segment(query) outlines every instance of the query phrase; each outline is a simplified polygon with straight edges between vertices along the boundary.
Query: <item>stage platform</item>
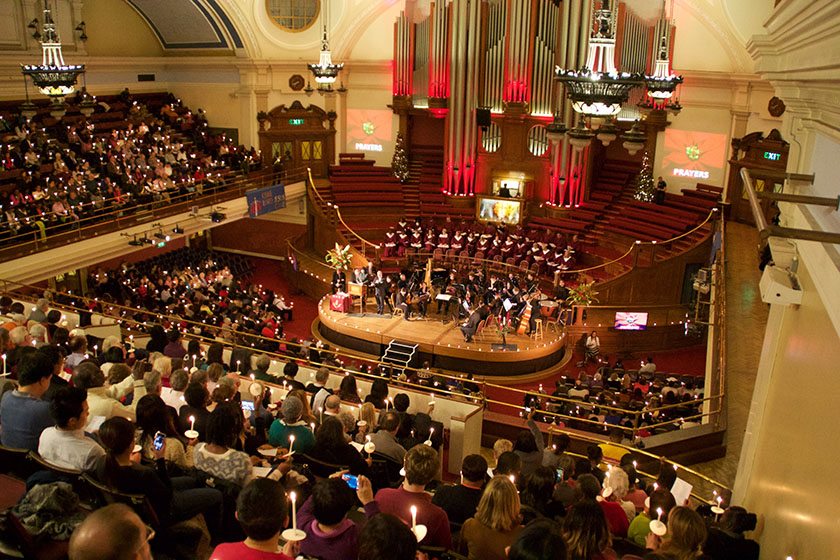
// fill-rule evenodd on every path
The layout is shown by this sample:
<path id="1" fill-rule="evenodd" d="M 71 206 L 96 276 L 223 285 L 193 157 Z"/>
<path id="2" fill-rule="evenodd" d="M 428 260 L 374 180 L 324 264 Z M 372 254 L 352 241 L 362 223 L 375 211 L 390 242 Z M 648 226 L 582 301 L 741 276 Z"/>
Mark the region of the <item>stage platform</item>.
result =
<path id="1" fill-rule="evenodd" d="M 500 350 L 501 335 L 488 333 L 473 339 L 472 343 L 466 343 L 457 323 L 450 321 L 443 323 L 440 316 L 430 315 L 426 319 L 418 318 L 409 320 L 375 313 L 375 305 L 368 305 L 366 313 L 359 313 L 357 304 L 352 312 L 346 313 L 330 310 L 329 297 L 324 297 L 318 304 L 319 319 L 316 331 L 327 342 L 376 357 L 381 357 L 389 343 L 393 340 L 408 344 L 418 344 L 418 355 L 412 367 L 421 367 L 424 360 L 428 360 L 433 368 L 489 376 L 511 376 L 536 373 L 553 367 L 563 359 L 565 348 L 565 333 L 545 330 L 543 340 L 535 340 L 525 335 L 507 334 L 508 349 Z"/>

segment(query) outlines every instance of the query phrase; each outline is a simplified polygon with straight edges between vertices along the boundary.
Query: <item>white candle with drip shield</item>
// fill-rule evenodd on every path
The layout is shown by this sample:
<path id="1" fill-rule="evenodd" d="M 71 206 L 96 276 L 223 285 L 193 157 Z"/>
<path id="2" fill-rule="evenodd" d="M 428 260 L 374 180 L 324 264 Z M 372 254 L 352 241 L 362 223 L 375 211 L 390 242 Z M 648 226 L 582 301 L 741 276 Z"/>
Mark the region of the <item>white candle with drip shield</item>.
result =
<path id="1" fill-rule="evenodd" d="M 413 504 L 410 509 L 411 510 L 412 520 L 412 530 L 416 530 L 416 523 L 417 507 Z"/>
<path id="2" fill-rule="evenodd" d="M 296 520 L 296 494 L 293 490 L 290 494 L 290 499 L 292 503 L 292 527 L 295 531 L 297 529 Z"/>
<path id="3" fill-rule="evenodd" d="M 290 443 L 289 450 L 289 454 L 291 454 L 293 450 L 293 445 L 295 440 L 295 436 L 294 435 L 290 435 L 289 438 Z"/>

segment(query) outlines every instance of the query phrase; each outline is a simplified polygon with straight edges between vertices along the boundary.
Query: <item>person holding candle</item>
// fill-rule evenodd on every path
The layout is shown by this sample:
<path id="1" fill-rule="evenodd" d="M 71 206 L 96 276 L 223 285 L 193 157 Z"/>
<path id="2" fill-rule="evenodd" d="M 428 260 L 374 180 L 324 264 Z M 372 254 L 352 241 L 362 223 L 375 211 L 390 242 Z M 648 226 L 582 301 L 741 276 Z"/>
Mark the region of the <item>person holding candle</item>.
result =
<path id="1" fill-rule="evenodd" d="M 680 505 L 671 510 L 668 516 L 668 532 L 662 539 L 651 532 L 647 537 L 646 547 L 654 551 L 645 556 L 646 559 L 655 560 L 696 560 L 705 556 L 701 556 L 701 550 L 706 541 L 708 532 L 702 517 L 692 509 Z"/>
<path id="2" fill-rule="evenodd" d="M 562 531 L 568 550 L 568 560 L 617 560 L 617 555 L 611 548 L 611 536 L 602 510 L 594 500 L 585 498 L 572 506 L 565 517 L 562 526 Z"/>
<path id="3" fill-rule="evenodd" d="M 629 526 L 627 538 L 636 545 L 645 548 L 647 536 L 651 533 L 650 526 L 650 521 L 657 517 L 657 510 L 662 511 L 660 522 L 667 523 L 669 513 L 676 505 L 675 499 L 669 490 L 663 488 L 659 488 L 651 493 L 649 500 L 649 507 L 635 517 Z"/>
<path id="4" fill-rule="evenodd" d="M 259 478 L 248 483 L 238 495 L 236 509 L 236 517 L 246 537 L 244 541 L 233 543 L 224 543 L 217 546 L 210 556 L 215 560 L 291 560 L 299 554 L 300 542 L 287 542 L 279 552 L 278 543 L 281 533 L 288 521 L 289 503 L 282 485 L 274 480 Z"/>
<path id="5" fill-rule="evenodd" d="M 382 512 L 397 516 L 407 524 L 411 522 L 411 505 L 417 508 L 417 523 L 427 526 L 427 535 L 423 541 L 423 545 L 451 547 L 451 534 L 448 516 L 443 509 L 433 504 L 431 495 L 426 492 L 425 488 L 436 476 L 440 466 L 438 453 L 432 447 L 420 444 L 414 447 L 406 453 L 404 461 L 405 478 L 400 488 L 382 488 L 376 495 L 376 499 Z"/>
<path id="6" fill-rule="evenodd" d="M 317 429 L 315 445 L 308 453 L 312 458 L 329 464 L 347 466 L 350 473 L 354 475 L 367 474 L 369 470 L 369 462 L 363 459 L 359 451 L 347 442 L 344 436 L 344 426 L 336 416 L 327 416 Z"/>
<path id="7" fill-rule="evenodd" d="M 357 431 L 353 439 L 357 443 L 362 444 L 366 443 L 368 437 L 376 426 L 377 424 L 375 406 L 371 403 L 365 403 L 359 406 L 358 415 Z"/>
<path id="8" fill-rule="evenodd" d="M 520 500 L 516 487 L 507 477 L 495 477 L 487 484 L 474 516 L 464 522 L 461 535 L 461 551 L 466 551 L 470 560 L 506 560 L 506 550 L 517 538 L 522 529 L 520 522 Z"/>
<path id="9" fill-rule="evenodd" d="M 274 446 L 288 446 L 289 438 L 292 434 L 295 438 L 295 450 L 299 453 L 307 453 L 315 446 L 315 438 L 310 428 L 302 418 L 303 404 L 299 398 L 289 394 L 284 400 L 281 409 L 282 419 L 276 419 L 270 426 L 268 439 L 270 444 Z"/>
<path id="10" fill-rule="evenodd" d="M 306 533 L 307 537 L 301 542 L 300 551 L 304 554 L 326 560 L 335 560 L 356 559 L 358 552 L 358 538 L 360 526 L 348 519 L 347 514 L 356 506 L 356 496 L 364 508 L 365 516 L 369 519 L 380 512 L 374 497 L 371 483 L 365 476 L 358 476 L 358 489 L 354 492 L 343 479 L 335 477 L 320 480 L 314 486 L 310 497 L 303 505 L 298 513 L 298 527 Z"/>
<path id="11" fill-rule="evenodd" d="M 184 396 L 185 404 L 179 408 L 179 424 L 182 433 L 188 430 L 196 430 L 199 434 L 198 438 L 200 442 L 205 440 L 210 413 L 207 408 L 210 400 L 210 397 L 206 387 L 202 382 L 190 382 L 184 391 Z"/>
<path id="12" fill-rule="evenodd" d="M 381 413 L 379 430 L 372 435 L 370 440 L 376 447 L 376 451 L 380 454 L 398 463 L 402 463 L 406 454 L 406 450 L 396 439 L 400 424 L 400 419 L 398 413 L 391 411 Z"/>

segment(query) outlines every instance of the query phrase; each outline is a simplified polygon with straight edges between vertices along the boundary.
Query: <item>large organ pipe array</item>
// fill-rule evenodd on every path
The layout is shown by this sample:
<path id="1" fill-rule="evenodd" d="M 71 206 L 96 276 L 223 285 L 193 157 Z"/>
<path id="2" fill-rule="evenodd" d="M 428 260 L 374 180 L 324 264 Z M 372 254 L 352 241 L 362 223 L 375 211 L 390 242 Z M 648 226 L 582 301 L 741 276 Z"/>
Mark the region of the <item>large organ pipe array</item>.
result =
<path id="1" fill-rule="evenodd" d="M 507 155 L 505 138 L 509 131 L 522 127 L 522 133 L 515 136 L 524 139 L 535 125 L 545 124 L 552 114 L 570 128 L 577 124 L 560 85 L 553 79 L 555 67 L 580 68 L 587 65 L 589 38 L 597 35 L 599 26 L 593 20 L 593 11 L 603 6 L 603 0 L 435 0 L 426 12 L 413 18 L 407 13 L 401 13 L 394 26 L 394 96 L 401 98 L 402 115 L 407 118 L 407 105 L 428 110 L 433 117 L 446 118 L 444 129 L 444 191 L 455 196 L 469 196 L 484 190 L 489 184 L 476 185 L 476 163 L 480 157 L 492 156 L 510 165 L 517 165 L 512 156 Z M 573 149 L 567 136 L 553 139 L 549 151 L 535 150 L 526 155 L 542 166 L 542 197 L 551 205 L 574 206 L 584 200 L 589 148 L 583 146 Z M 615 49 L 607 40 L 597 55 L 623 71 L 644 71 L 651 56 L 651 27 L 622 6 L 619 12 L 619 43 Z M 479 150 L 479 133 L 475 116 L 477 106 L 491 109 L 494 128 L 502 136 L 491 143 L 501 151 Z"/>

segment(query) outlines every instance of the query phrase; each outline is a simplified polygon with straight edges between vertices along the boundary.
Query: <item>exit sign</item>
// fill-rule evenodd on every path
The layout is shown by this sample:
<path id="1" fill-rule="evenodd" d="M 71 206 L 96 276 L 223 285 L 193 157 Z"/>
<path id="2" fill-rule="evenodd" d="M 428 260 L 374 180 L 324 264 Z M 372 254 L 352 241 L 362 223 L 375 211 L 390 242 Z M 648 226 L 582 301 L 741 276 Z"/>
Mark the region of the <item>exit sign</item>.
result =
<path id="1" fill-rule="evenodd" d="M 293 118 L 288 121 L 290 125 L 295 126 L 299 126 L 303 124 L 305 119 L 301 118 Z"/>
<path id="2" fill-rule="evenodd" d="M 780 161 L 781 157 L 781 153 L 765 151 L 763 157 L 768 160 L 773 161 Z"/>

